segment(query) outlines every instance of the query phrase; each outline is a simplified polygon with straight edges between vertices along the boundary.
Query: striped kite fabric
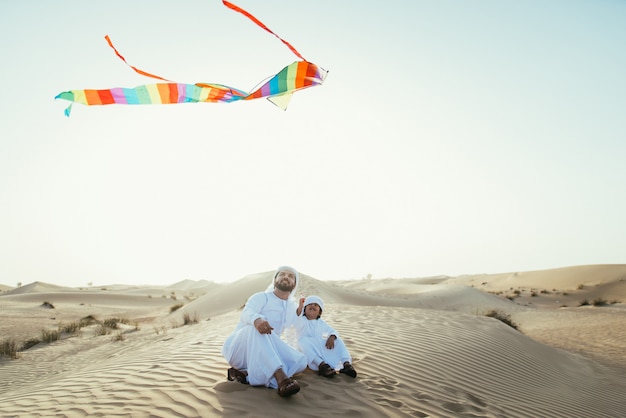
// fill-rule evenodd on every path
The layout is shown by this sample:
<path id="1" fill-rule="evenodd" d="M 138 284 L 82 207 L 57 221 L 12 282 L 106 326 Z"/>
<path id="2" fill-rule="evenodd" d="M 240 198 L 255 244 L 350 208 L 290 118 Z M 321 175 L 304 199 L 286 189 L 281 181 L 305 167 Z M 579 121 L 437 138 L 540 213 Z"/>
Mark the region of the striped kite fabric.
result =
<path id="1" fill-rule="evenodd" d="M 72 90 L 59 93 L 55 98 L 72 102 L 65 111 L 66 116 L 70 115 L 72 103 L 78 103 L 86 105 L 133 104 L 166 104 L 212 102 L 220 102 L 227 103 L 243 100 L 249 100 L 261 98 L 267 98 L 285 111 L 293 93 L 298 90 L 323 84 L 327 71 L 310 62 L 306 61 L 296 49 L 270 30 L 253 16 L 244 10 L 233 4 L 223 0 L 224 4 L 231 9 L 243 14 L 261 27 L 277 37 L 296 55 L 303 60 L 293 62 L 252 92 L 248 92 L 224 85 L 209 83 L 201 83 L 189 84 L 172 82 L 162 77 L 141 70 L 129 64 L 114 46 L 108 35 L 105 38 L 118 57 L 139 74 L 166 82 L 143 85 L 132 88 L 125 88 Z"/>

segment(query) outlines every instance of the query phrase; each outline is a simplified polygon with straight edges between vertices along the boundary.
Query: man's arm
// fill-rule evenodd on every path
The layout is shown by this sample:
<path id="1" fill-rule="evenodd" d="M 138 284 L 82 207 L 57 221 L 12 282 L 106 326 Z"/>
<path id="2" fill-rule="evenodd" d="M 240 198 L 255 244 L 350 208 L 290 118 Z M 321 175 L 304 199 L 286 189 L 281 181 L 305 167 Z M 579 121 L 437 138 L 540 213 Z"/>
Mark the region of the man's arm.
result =
<path id="1" fill-rule="evenodd" d="M 267 301 L 267 296 L 263 293 L 256 293 L 249 298 L 245 305 L 241 315 L 242 322 L 250 325 L 254 325 L 255 321 L 260 318 L 265 320 L 266 318 L 261 313 L 261 312 Z"/>

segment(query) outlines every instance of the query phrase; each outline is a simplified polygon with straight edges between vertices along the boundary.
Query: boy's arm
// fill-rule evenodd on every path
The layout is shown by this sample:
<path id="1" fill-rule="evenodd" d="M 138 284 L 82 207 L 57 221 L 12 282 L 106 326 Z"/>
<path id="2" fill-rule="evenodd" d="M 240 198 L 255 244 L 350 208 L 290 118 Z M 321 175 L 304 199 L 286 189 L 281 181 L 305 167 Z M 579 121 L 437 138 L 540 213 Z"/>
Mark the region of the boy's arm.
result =
<path id="1" fill-rule="evenodd" d="M 326 343 L 326 347 L 329 349 L 333 349 L 335 341 L 338 337 L 338 335 L 337 331 L 326 322 L 320 319 L 324 325 L 325 331 L 324 331 L 328 336 Z"/>
<path id="2" fill-rule="evenodd" d="M 299 300 L 299 304 L 296 310 L 297 317 L 298 315 L 299 317 L 302 313 L 304 307 L 304 303 L 305 299 L 306 298 L 302 297 Z"/>
<path id="3" fill-rule="evenodd" d="M 331 349 L 335 348 L 334 347 L 335 341 L 337 338 L 337 336 L 333 334 L 331 334 L 327 339 L 326 344 L 326 348 Z"/>

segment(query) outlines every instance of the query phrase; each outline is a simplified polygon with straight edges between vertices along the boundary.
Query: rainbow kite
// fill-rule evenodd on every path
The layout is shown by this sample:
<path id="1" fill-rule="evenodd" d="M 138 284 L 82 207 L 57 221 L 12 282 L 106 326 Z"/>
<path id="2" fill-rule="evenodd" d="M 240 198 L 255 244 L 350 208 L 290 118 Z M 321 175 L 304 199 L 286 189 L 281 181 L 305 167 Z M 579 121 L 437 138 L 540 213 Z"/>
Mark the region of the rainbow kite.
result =
<path id="1" fill-rule="evenodd" d="M 108 35 L 105 38 L 118 57 L 136 72 L 142 75 L 164 81 L 164 83 L 159 83 L 143 85 L 132 88 L 116 88 L 100 90 L 72 90 L 59 93 L 55 98 L 72 102 L 65 110 L 65 115 L 69 117 L 73 103 L 80 103 L 86 105 L 129 104 L 165 104 L 211 102 L 221 102 L 228 103 L 241 100 L 249 100 L 261 98 L 266 98 L 285 111 L 294 91 L 306 88 L 321 85 L 327 75 L 327 71 L 308 61 L 289 43 L 277 35 L 261 22 L 246 11 L 227 1 L 223 0 L 223 4 L 229 8 L 242 14 L 267 31 L 282 41 L 302 61 L 296 61 L 284 68 L 277 74 L 251 93 L 231 87 L 219 84 L 205 83 L 187 84 L 173 82 L 162 77 L 148 73 L 129 64 L 114 46 Z"/>

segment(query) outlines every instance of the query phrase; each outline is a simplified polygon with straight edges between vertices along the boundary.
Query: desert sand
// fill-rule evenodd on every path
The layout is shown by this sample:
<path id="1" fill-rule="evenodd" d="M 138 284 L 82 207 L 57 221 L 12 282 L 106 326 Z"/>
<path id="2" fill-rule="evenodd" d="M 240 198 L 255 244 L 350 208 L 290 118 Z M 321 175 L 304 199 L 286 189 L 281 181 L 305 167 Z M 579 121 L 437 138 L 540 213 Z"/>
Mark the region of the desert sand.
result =
<path id="1" fill-rule="evenodd" d="M 182 417 L 244 416 L 485 417 L 626 417 L 626 265 L 591 265 L 539 271 L 445 277 L 324 281 L 302 274 L 299 290 L 306 295 L 317 294 L 325 300 L 324 318 L 340 332 L 353 357 L 358 376 L 354 380 L 342 374 L 327 380 L 308 370 L 296 376 L 303 390 L 289 399 L 280 398 L 274 390 L 226 381 L 227 364 L 220 354 L 222 344 L 237 322 L 241 307 L 253 292 L 265 290 L 274 272 L 255 273 L 231 284 L 185 281 L 166 287 L 112 285 L 80 288 L 66 288 L 38 282 L 15 288 L 5 285 L 0 288 L 0 340 L 22 342 L 90 316 L 101 322 L 108 318 L 128 319 L 104 336 L 97 321 L 50 343 L 42 342 L 18 353 L 17 358 L 0 358 L 0 417 L 83 416 Z M 485 313 L 494 310 L 513 321 L 518 330 Z M 172 305 L 184 304 L 173 312 Z"/>

